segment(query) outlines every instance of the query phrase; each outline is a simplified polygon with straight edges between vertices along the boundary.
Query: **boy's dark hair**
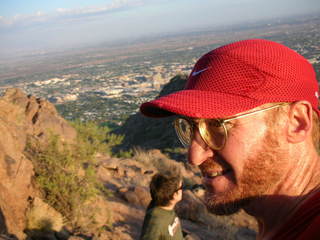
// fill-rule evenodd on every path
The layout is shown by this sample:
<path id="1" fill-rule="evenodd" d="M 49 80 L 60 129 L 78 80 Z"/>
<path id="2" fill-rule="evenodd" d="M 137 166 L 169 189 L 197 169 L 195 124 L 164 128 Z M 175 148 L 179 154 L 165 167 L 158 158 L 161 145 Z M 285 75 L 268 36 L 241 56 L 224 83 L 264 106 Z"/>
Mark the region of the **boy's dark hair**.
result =
<path id="1" fill-rule="evenodd" d="M 182 180 L 180 174 L 176 175 L 160 173 L 156 173 L 152 178 L 150 185 L 150 192 L 153 204 L 156 206 L 167 206 L 173 198 L 174 194 L 178 189 L 181 181 Z"/>

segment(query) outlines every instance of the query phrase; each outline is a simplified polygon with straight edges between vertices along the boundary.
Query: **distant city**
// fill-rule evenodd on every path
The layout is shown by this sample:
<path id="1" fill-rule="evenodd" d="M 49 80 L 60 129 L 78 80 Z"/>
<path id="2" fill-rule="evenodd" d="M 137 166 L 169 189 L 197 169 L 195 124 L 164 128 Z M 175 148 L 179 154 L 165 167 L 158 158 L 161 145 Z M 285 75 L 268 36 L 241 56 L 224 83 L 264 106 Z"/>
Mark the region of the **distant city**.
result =
<path id="1" fill-rule="evenodd" d="M 27 57 L 17 62 L 10 62 L 10 66 L 0 68 L 0 88 L 17 87 L 22 89 L 29 94 L 44 98 L 55 104 L 61 115 L 70 120 L 74 119 L 91 120 L 102 122 L 110 122 L 120 126 L 126 118 L 137 111 L 141 103 L 156 97 L 163 86 L 173 77 L 179 74 L 189 74 L 195 61 L 206 52 L 225 43 L 248 38 L 264 38 L 280 42 L 295 50 L 307 58 L 316 70 L 319 81 L 320 63 L 320 16 L 312 16 L 299 19 L 248 25 L 243 27 L 239 26 L 232 29 L 194 33 L 167 37 L 162 39 L 151 40 L 139 43 L 135 42 L 122 47 L 117 45 L 113 48 L 101 47 L 84 50 L 77 50 L 70 53 L 61 53 L 53 55 L 48 54 Z"/>

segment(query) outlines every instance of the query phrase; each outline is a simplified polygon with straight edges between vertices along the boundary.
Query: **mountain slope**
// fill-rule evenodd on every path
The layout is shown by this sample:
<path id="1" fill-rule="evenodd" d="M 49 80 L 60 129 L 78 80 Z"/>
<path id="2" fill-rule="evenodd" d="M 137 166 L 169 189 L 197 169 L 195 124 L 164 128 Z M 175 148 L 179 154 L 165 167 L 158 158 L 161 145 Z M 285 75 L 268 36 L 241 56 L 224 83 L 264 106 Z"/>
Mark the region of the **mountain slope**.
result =
<path id="1" fill-rule="evenodd" d="M 125 135 L 123 143 L 120 147 L 127 149 L 134 146 L 138 146 L 147 149 L 157 149 L 172 148 L 181 147 L 181 145 L 177 139 L 172 125 L 173 117 L 169 117 L 160 119 L 148 118 L 144 116 L 139 112 L 131 116 L 130 116 L 120 129 L 116 130 L 115 133 Z M 179 75 L 171 79 L 169 83 L 165 85 L 159 95 L 159 97 L 182 89 L 186 82 L 187 76 L 183 75 Z"/>

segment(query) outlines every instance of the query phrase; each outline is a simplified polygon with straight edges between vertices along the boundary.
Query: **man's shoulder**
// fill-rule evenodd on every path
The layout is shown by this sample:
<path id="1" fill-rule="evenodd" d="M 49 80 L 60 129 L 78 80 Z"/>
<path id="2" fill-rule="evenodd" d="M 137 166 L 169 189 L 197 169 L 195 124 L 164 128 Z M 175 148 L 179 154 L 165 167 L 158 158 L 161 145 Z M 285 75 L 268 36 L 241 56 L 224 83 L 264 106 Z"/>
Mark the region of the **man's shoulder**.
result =
<path id="1" fill-rule="evenodd" d="M 320 239 L 320 213 L 318 216 L 313 219 L 313 220 L 305 230 L 299 237 L 299 239 L 303 240 L 306 239 Z"/>
<path id="2" fill-rule="evenodd" d="M 302 204 L 298 210 L 286 223 L 280 230 L 274 239 L 320 239 L 320 227 L 319 229 L 320 223 L 320 191 L 313 195 Z"/>
<path id="3" fill-rule="evenodd" d="M 299 219 L 300 221 L 307 222 L 305 229 L 299 237 L 298 239 L 320 239 L 320 190 L 312 196 L 304 205 L 304 208 L 300 211 L 304 213 L 302 214 L 301 215 L 301 220 Z"/>

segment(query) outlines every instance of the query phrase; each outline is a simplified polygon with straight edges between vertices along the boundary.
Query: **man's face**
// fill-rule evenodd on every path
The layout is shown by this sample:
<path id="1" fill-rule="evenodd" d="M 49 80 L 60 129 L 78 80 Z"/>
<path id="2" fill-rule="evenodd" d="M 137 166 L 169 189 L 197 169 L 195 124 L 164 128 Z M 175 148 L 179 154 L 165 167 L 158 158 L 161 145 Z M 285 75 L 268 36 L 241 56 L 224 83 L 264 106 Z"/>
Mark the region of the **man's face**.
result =
<path id="1" fill-rule="evenodd" d="M 263 116 L 259 116 L 253 119 L 238 120 L 229 131 L 229 137 L 225 147 L 219 151 L 214 151 L 207 147 L 197 132 L 189 150 L 189 161 L 193 164 L 198 165 L 203 175 L 203 182 L 206 187 L 206 203 L 209 210 L 216 214 L 223 215 L 235 213 L 240 209 L 246 207 L 250 201 L 268 193 L 281 179 L 283 168 L 283 163 L 280 163 L 278 159 L 282 159 L 283 151 L 280 151 L 280 144 L 279 140 L 280 134 L 273 133 L 268 129 Z"/>

